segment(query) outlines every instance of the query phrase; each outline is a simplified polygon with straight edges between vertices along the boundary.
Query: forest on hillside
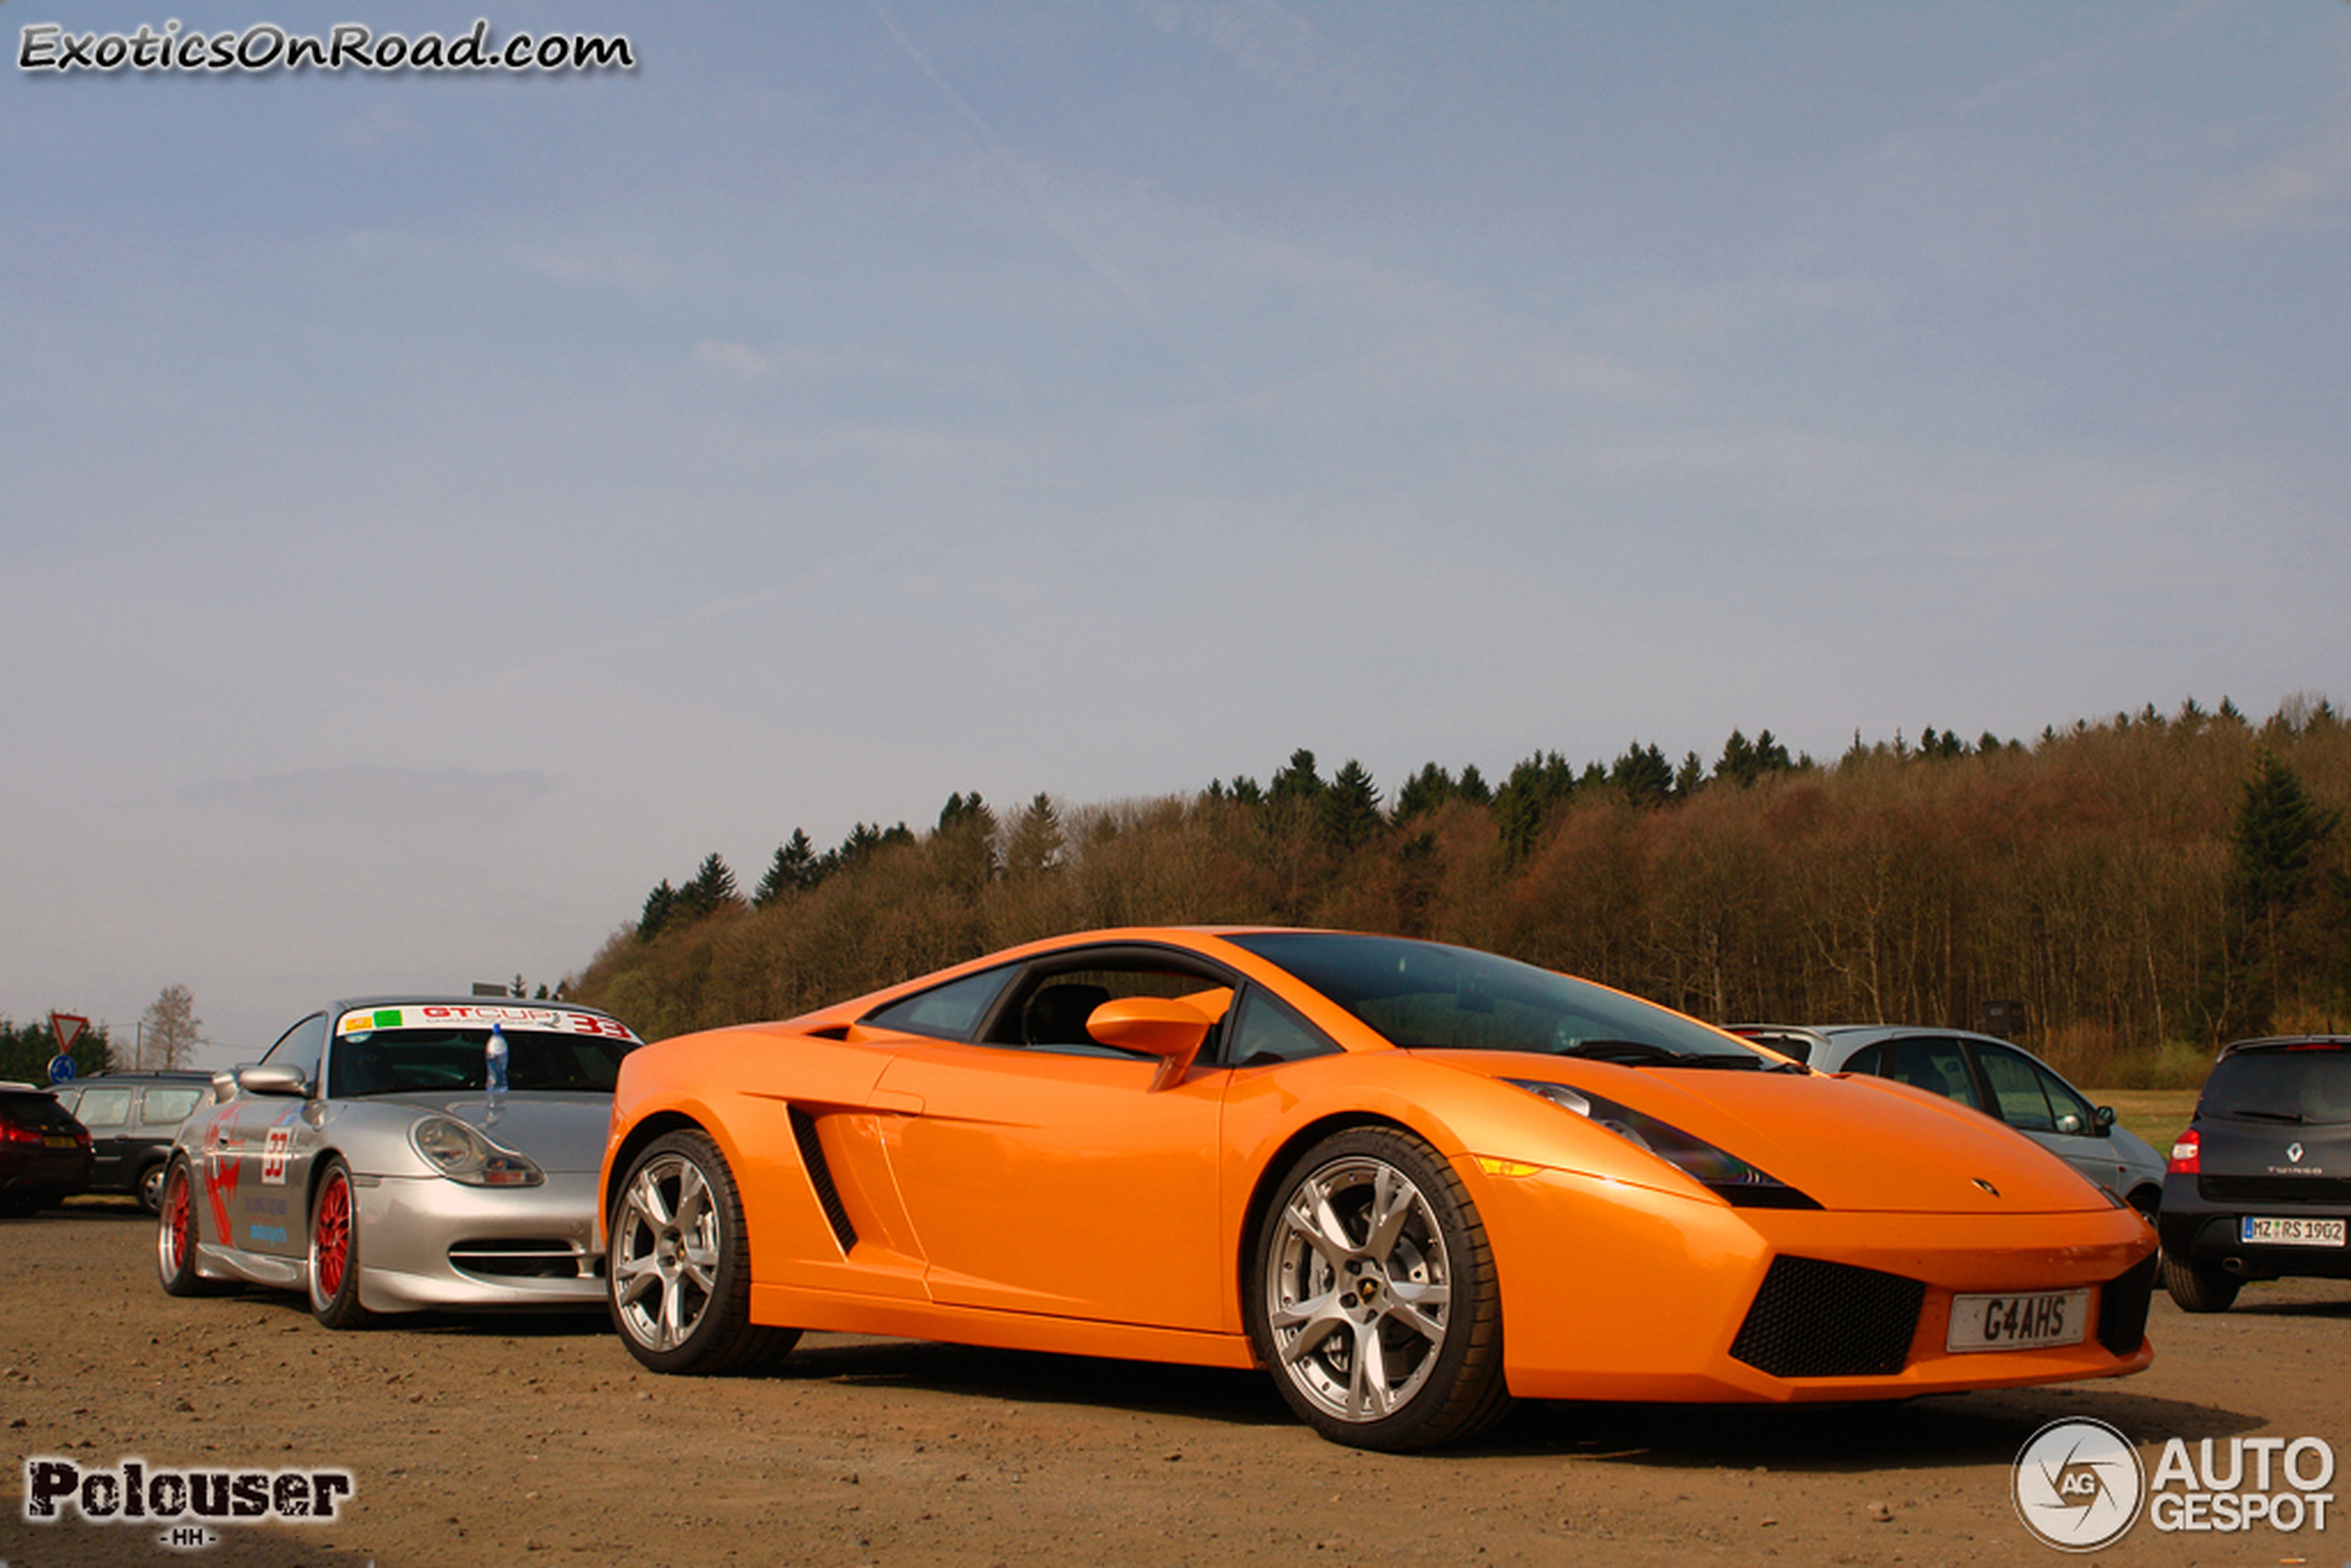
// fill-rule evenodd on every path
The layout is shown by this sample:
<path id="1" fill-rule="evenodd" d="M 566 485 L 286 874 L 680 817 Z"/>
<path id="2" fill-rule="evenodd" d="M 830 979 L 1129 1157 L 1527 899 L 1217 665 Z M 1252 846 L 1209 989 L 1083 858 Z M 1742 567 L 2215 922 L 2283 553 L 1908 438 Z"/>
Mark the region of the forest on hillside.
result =
<path id="1" fill-rule="evenodd" d="M 2217 1042 L 2275 1029 L 2338 1029 L 2351 1024 L 2351 837 L 2338 830 L 2351 794 L 2351 727 L 2328 701 L 2296 697 L 2258 723 L 2224 703 L 2049 729 L 2031 742 L 1937 733 L 1864 744 L 1826 764 L 1735 731 L 1712 765 L 1636 745 L 1605 766 L 1538 752 L 1497 784 L 1431 763 L 1387 796 L 1354 761 L 1325 776 L 1304 749 L 1263 785 L 1246 777 L 1162 798 L 1074 805 L 1043 794 L 1004 814 L 958 792 L 927 830 L 861 825 L 823 853 L 795 829 L 748 897 L 715 853 L 681 885 L 665 881 L 566 989 L 624 1018 L 647 1038 L 798 1013 L 1013 943 L 1076 928 L 1148 924 L 1286 923 L 1413 935 L 1487 949 L 1614 985 L 1713 1021 L 1897 1022 L 1982 1028 L 1989 1002 L 2021 1004 L 2022 1041 L 2092 1081 L 2192 1079 Z"/>

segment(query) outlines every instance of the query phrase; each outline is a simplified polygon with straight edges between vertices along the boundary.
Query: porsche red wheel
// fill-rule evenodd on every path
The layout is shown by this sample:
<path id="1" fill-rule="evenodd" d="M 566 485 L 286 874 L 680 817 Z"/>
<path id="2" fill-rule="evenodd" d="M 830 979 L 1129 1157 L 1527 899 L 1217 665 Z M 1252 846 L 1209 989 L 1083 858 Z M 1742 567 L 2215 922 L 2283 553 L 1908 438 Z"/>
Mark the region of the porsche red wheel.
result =
<path id="1" fill-rule="evenodd" d="M 1290 1167 L 1263 1214 L 1256 1248 L 1250 1329 L 1287 1402 L 1325 1436 L 1350 1446 L 1400 1450 L 1467 1437 L 1499 1417 L 1509 1401 L 1501 1375 L 1499 1293 L 1483 1226 L 1458 1176 L 1421 1139 L 1388 1128 L 1358 1128 L 1324 1140 Z"/>
<path id="2" fill-rule="evenodd" d="M 329 1156 L 317 1187 L 311 1209 L 309 1257 L 309 1297 L 314 1316 L 330 1328 L 347 1329 L 367 1326 L 374 1316 L 360 1301 L 359 1235 L 353 1184 L 347 1164 L 338 1156 Z"/>
<path id="3" fill-rule="evenodd" d="M 166 1169 L 158 1209 L 157 1262 L 160 1285 L 167 1294 L 181 1297 L 216 1294 L 231 1288 L 200 1276 L 195 1263 L 199 1235 L 193 1169 L 185 1158 L 175 1159 Z"/>

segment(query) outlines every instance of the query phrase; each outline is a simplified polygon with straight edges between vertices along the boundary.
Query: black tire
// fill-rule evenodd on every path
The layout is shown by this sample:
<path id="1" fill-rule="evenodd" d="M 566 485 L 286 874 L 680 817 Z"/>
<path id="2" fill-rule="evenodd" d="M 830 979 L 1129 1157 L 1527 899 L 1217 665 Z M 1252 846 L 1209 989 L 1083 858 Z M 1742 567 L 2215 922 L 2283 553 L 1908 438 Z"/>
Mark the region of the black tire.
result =
<path id="1" fill-rule="evenodd" d="M 718 1145 L 701 1129 L 683 1129 L 660 1137 L 638 1153 L 612 1198 L 606 1296 L 614 1325 L 629 1351 L 647 1368 L 668 1375 L 721 1375 L 754 1372 L 786 1354 L 800 1338 L 798 1330 L 754 1325 L 749 1315 L 751 1272 L 745 1224 L 738 1188 Z"/>
<path id="2" fill-rule="evenodd" d="M 2159 1214 L 2161 1191 L 2159 1188 L 2149 1185 L 2137 1188 L 2127 1195 L 2126 1201 L 2152 1225 L 2156 1223 Z"/>
<path id="3" fill-rule="evenodd" d="M 39 1192 L 22 1192 L 0 1196 L 0 1217 L 27 1217 L 36 1214 L 43 1206 L 45 1195 Z"/>
<path id="4" fill-rule="evenodd" d="M 168 1174 L 168 1163 L 159 1160 L 150 1164 L 140 1172 L 133 1184 L 132 1189 L 143 1210 L 151 1215 L 160 1215 L 163 1191 Z"/>
<path id="5" fill-rule="evenodd" d="M 2234 1303 L 2243 1281 L 2218 1269 L 2198 1266 L 2183 1262 L 2167 1251 L 2161 1256 L 2159 1270 L 2165 1288 L 2182 1311 L 2197 1313 L 2223 1313 Z"/>
<path id="6" fill-rule="evenodd" d="M 355 1189 L 346 1162 L 339 1155 L 329 1155 L 323 1162 L 313 1191 L 308 1227 L 308 1296 L 313 1315 L 330 1329 L 347 1330 L 369 1327 L 377 1317 L 360 1301 L 361 1244 Z"/>
<path id="7" fill-rule="evenodd" d="M 185 1157 L 176 1157 L 164 1168 L 163 1193 L 157 1207 L 157 1263 L 159 1283 L 166 1293 L 178 1298 L 227 1294 L 237 1288 L 232 1284 L 205 1278 L 197 1272 L 196 1258 L 201 1233 L 201 1222 L 192 1164 Z"/>
<path id="8" fill-rule="evenodd" d="M 1306 1151 L 1277 1179 L 1256 1228 L 1244 1310 L 1252 1344 L 1291 1409 L 1330 1441 L 1391 1452 L 1467 1438 L 1499 1420 L 1511 1405 L 1503 1372 L 1500 1292 L 1490 1245 L 1467 1188 L 1450 1166 L 1424 1141 L 1399 1129 L 1363 1126 L 1337 1134 Z"/>

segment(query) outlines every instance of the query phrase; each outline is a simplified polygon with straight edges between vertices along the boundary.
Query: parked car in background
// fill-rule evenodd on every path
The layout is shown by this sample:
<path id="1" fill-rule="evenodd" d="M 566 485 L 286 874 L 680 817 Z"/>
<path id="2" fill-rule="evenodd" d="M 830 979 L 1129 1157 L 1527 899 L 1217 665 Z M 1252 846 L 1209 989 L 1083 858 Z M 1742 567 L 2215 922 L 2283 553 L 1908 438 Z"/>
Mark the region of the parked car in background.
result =
<path id="1" fill-rule="evenodd" d="M 2299 1036 L 2240 1040 L 2223 1048 L 2201 1092 L 2192 1122 L 2171 1149 L 2159 1226 L 2165 1288 L 2183 1310 L 2203 1313 L 2225 1311 L 2246 1281 L 2292 1276 L 2351 1277 L 2351 1037 Z"/>
<path id="2" fill-rule="evenodd" d="M 2087 1098 L 2039 1058 L 1996 1036 L 1914 1026 L 1822 1026 L 1736 1025 L 1731 1031 L 1792 1056 L 1820 1071 L 1862 1073 L 1926 1088 L 2000 1120 L 2056 1153 L 2086 1176 L 2152 1220 L 2165 1193 L 2165 1159 L 2153 1146 L 2116 1124 L 2111 1107 L 2093 1107 Z"/>
<path id="3" fill-rule="evenodd" d="M 91 1134 L 61 1106 L 51 1089 L 19 1082 L 0 1082 L 0 1214 L 22 1217 L 87 1188 L 93 1163 Z"/>
<path id="4" fill-rule="evenodd" d="M 218 1099 L 213 1074 L 196 1071 L 157 1070 L 100 1074 L 59 1089 L 58 1103 L 91 1131 L 95 1160 L 89 1190 L 135 1194 L 150 1214 L 158 1212 L 166 1165 L 180 1126 L 189 1114 Z"/>
<path id="5" fill-rule="evenodd" d="M 194 1113 L 181 1127 L 165 1179 L 157 1243 L 159 1283 L 170 1295 L 200 1295 L 245 1283 L 306 1291 L 313 1313 L 330 1328 L 359 1327 L 379 1314 L 438 1308 L 596 1306 L 603 1299 L 602 1258 L 594 1240 L 596 1182 L 620 1060 L 641 1043 L 624 1025 L 598 1011 L 566 1004 L 401 996 L 337 1002 L 295 1022 L 259 1063 L 234 1072 L 235 1096 Z"/>

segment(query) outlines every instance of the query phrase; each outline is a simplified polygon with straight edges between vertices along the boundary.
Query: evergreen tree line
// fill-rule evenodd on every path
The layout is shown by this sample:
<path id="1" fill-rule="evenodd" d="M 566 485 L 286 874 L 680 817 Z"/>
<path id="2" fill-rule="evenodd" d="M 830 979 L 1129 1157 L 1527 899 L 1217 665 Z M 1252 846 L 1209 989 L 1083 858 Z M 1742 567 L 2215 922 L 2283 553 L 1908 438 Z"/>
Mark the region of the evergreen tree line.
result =
<path id="1" fill-rule="evenodd" d="M 1070 808 L 1041 793 L 1002 819 L 976 795 L 953 794 L 928 832 L 862 825 L 823 854 L 796 829 L 748 899 L 716 853 L 681 889 L 662 883 L 572 988 L 652 1037 L 804 1010 L 1021 940 L 1084 927 L 1143 924 L 1289 924 L 1393 932 L 1478 946 L 1605 982 L 1717 1021 L 1901 1022 L 1982 1027 L 1987 1002 L 2022 1003 L 2032 1046 L 2094 1078 L 2111 1059 L 2168 1044 L 2200 1057 L 2220 1041 L 2273 1028 L 2332 1028 L 2351 1022 L 2351 840 L 2338 829 L 2351 793 L 2351 728 L 2329 702 L 2295 698 L 2258 725 L 2227 703 L 2046 729 L 2032 742 L 1938 732 L 1853 746 L 1827 765 L 1735 731 L 1711 766 L 1636 743 L 1607 765 L 1537 752 L 1491 785 L 1475 767 L 1423 766 L 1388 798 L 1354 760 L 1327 778 L 1302 748 L 1263 783 L 1239 776 L 1187 795 Z"/>

